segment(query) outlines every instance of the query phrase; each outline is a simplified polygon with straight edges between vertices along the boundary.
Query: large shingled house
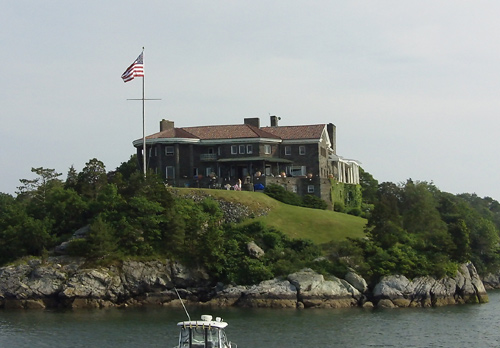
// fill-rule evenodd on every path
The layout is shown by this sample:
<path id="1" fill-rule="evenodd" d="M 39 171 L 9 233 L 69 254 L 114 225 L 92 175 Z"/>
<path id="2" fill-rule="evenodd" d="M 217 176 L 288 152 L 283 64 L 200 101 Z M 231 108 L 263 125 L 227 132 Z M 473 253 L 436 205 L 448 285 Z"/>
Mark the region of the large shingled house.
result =
<path id="1" fill-rule="evenodd" d="M 336 154 L 336 128 L 333 123 L 323 124 L 288 126 L 278 126 L 279 117 L 270 116 L 270 127 L 260 127 L 260 118 L 245 118 L 243 124 L 231 125 L 219 125 L 176 128 L 173 121 L 164 120 L 160 121 L 160 132 L 146 136 L 146 166 L 162 176 L 168 185 L 178 187 L 197 187 L 232 188 L 241 181 L 243 190 L 260 189 L 272 183 L 281 185 L 288 190 L 302 195 L 313 194 L 323 199 L 331 204 L 331 179 L 348 184 L 359 184 L 359 163 L 354 160 L 346 160 Z M 141 164 L 143 143 L 140 139 L 133 142 Z"/>

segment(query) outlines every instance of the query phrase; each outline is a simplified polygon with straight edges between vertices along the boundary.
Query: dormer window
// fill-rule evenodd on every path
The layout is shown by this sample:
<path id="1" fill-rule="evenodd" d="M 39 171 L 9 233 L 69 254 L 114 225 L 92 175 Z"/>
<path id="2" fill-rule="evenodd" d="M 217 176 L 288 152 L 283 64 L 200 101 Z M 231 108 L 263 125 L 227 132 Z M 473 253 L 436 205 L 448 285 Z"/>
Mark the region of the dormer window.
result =
<path id="1" fill-rule="evenodd" d="M 245 145 L 239 145 L 239 154 L 244 154 L 245 152 Z"/>

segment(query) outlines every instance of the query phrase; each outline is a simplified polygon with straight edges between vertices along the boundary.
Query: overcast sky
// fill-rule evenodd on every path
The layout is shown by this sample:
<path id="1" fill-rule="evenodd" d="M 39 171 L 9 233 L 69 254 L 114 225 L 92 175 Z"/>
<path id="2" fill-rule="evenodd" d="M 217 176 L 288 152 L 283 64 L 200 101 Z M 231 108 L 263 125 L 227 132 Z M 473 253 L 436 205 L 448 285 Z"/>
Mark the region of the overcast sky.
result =
<path id="1" fill-rule="evenodd" d="M 403 182 L 409 179 L 433 182 L 440 190 L 455 193 L 474 193 L 500 200 L 500 185 L 496 182 L 500 171 L 498 134 L 500 122 L 500 2 L 448 0 L 282 1 L 117 1 L 16 1 L 5 2 L 0 13 L 2 58 L 0 81 L 0 192 L 14 194 L 21 178 L 33 178 L 31 167 L 53 168 L 65 175 L 72 164 L 79 172 L 88 160 L 96 158 L 104 162 L 108 170 L 113 170 L 136 152 L 131 141 L 142 137 L 142 102 L 125 100 L 141 97 L 141 78 L 125 83 L 119 77 L 145 47 L 146 97 L 163 99 L 146 103 L 146 134 L 157 132 L 162 118 L 174 121 L 177 127 L 220 124 L 242 124 L 245 117 L 260 117 L 262 126 L 269 126 L 269 114 L 281 117 L 280 125 L 334 123 L 337 127 L 337 153 L 346 158 L 355 159 L 379 181 Z"/>

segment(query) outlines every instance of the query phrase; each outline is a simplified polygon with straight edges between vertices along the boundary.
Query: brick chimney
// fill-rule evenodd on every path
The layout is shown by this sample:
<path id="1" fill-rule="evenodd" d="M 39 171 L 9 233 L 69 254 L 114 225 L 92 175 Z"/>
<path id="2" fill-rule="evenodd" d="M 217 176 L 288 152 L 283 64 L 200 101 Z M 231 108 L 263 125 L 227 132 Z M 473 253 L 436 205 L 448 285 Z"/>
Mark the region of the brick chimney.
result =
<path id="1" fill-rule="evenodd" d="M 160 132 L 163 131 L 171 129 L 174 129 L 174 121 L 171 121 L 163 119 L 160 122 Z"/>
<path id="2" fill-rule="evenodd" d="M 282 118 L 275 116 L 270 116 L 270 123 L 271 127 L 278 127 L 278 121 Z"/>
<path id="3" fill-rule="evenodd" d="M 246 118 L 244 119 L 244 123 L 245 125 L 249 125 L 253 126 L 257 128 L 260 128 L 260 120 L 257 116 L 257 118 Z"/>

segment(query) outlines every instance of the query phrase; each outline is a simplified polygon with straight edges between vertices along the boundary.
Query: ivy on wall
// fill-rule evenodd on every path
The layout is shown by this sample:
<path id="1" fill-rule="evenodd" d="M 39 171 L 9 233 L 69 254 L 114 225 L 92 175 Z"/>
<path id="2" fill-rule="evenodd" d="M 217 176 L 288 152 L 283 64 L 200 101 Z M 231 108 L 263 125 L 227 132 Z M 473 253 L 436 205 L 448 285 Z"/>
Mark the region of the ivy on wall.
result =
<path id="1" fill-rule="evenodd" d="M 361 185 L 341 183 L 334 179 L 331 179 L 331 198 L 334 205 L 334 210 L 342 212 L 351 212 L 356 213 L 353 215 L 360 215 L 356 212 L 361 212 L 362 196 Z"/>

